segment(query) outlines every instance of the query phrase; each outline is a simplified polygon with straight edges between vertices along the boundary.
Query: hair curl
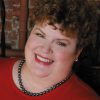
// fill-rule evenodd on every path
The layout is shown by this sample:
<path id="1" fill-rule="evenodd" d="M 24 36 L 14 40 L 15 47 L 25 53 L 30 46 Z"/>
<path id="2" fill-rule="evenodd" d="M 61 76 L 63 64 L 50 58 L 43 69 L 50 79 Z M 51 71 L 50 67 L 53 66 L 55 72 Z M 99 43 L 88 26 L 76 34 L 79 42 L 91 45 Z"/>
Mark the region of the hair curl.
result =
<path id="1" fill-rule="evenodd" d="M 35 16 L 36 20 L 35 18 L 36 21 L 40 21 L 46 18 L 48 18 L 49 21 L 55 24 L 56 23 L 61 24 L 63 26 L 64 30 L 71 29 L 77 30 L 77 34 L 78 38 L 77 48 L 82 48 L 86 46 L 91 43 L 94 43 L 95 42 L 95 38 L 97 30 L 97 22 L 96 9 L 94 1 L 91 0 L 90 2 L 87 0 L 34 0 L 33 8 L 33 12 L 36 17 Z"/>

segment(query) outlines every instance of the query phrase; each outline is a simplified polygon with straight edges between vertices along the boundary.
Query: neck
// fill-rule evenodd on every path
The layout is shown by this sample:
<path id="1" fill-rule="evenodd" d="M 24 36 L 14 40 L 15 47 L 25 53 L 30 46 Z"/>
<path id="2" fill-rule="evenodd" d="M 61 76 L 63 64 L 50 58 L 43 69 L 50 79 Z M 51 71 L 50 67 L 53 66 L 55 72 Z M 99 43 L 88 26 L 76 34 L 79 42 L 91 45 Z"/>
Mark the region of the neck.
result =
<path id="1" fill-rule="evenodd" d="M 67 76 L 64 76 L 60 78 L 58 77 L 59 78 L 55 77 L 53 76 L 55 75 L 51 75 L 46 77 L 39 77 L 35 75 L 33 75 L 35 74 L 31 72 L 26 65 L 27 64 L 24 64 L 22 70 L 22 76 L 23 84 L 26 89 L 31 91 L 34 92 L 40 92 L 47 89 L 47 88 L 51 87 L 56 84 L 60 82 L 66 78 L 66 77 Z M 67 77 L 71 77 L 68 75 Z"/>
<path id="2" fill-rule="evenodd" d="M 45 90 L 60 82 L 65 79 L 68 80 L 67 78 L 68 78 L 72 75 L 68 74 L 66 79 L 66 76 L 62 75 L 60 75 L 64 77 L 57 77 L 59 78 L 55 77 L 53 76 L 55 75 L 50 75 L 46 77 L 39 77 L 35 75 L 34 76 L 34 72 L 33 74 L 26 65 L 24 62 L 24 65 L 22 67 L 21 73 L 22 71 L 21 76 L 23 84 L 23 86 L 24 86 L 26 90 L 28 90 L 32 92 L 40 92 Z"/>

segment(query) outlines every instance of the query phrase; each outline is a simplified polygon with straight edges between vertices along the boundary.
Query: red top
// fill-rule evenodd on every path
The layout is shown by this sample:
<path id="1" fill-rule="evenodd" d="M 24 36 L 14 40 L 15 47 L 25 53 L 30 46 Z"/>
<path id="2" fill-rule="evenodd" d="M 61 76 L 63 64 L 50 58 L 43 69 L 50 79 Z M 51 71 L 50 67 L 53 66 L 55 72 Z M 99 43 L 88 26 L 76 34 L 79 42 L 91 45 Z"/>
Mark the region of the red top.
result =
<path id="1" fill-rule="evenodd" d="M 38 97 L 32 96 L 30 96 L 26 95 L 17 88 L 13 81 L 12 76 L 12 69 L 13 65 L 16 60 L 17 59 L 2 59 L 4 58 L 0 59 L 0 100 L 100 100 L 99 96 L 97 96 L 97 94 L 88 86 L 82 81 L 81 81 L 74 73 L 68 81 L 55 89 L 48 93 L 41 96 L 36 96 Z"/>

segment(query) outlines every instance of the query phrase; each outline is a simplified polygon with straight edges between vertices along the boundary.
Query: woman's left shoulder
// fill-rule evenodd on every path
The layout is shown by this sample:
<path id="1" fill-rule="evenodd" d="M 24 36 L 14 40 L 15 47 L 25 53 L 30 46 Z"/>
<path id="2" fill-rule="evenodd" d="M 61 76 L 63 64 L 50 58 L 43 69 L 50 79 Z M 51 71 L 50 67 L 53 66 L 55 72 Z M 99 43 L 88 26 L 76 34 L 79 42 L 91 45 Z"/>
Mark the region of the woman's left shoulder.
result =
<path id="1" fill-rule="evenodd" d="M 76 82 L 73 84 L 76 85 L 77 90 L 76 91 L 78 92 L 76 94 L 79 93 L 80 95 L 83 96 L 83 98 L 85 97 L 88 98 L 88 99 L 85 100 L 90 100 L 91 97 L 91 100 L 100 100 L 100 98 L 99 95 L 92 89 L 92 87 L 89 86 L 87 83 L 85 83 L 83 80 L 80 79 L 77 75 L 75 75 Z M 83 99 L 82 100 L 83 100 Z"/>

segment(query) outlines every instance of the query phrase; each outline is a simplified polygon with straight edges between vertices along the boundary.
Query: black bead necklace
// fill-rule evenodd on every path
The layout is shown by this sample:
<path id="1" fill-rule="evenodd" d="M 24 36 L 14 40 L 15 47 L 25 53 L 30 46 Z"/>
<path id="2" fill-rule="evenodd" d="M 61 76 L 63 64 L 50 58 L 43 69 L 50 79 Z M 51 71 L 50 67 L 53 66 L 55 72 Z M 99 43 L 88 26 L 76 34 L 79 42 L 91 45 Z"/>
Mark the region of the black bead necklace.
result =
<path id="1" fill-rule="evenodd" d="M 39 96 L 47 93 L 53 90 L 64 83 L 69 79 L 70 79 L 70 78 L 72 74 L 72 73 L 71 71 L 70 75 L 63 80 L 49 88 L 43 91 L 38 93 L 34 93 L 27 90 L 25 88 L 23 85 L 21 74 L 22 67 L 25 61 L 26 60 L 22 60 L 19 65 L 18 68 L 18 80 L 21 91 L 27 95 L 32 96 Z"/>

